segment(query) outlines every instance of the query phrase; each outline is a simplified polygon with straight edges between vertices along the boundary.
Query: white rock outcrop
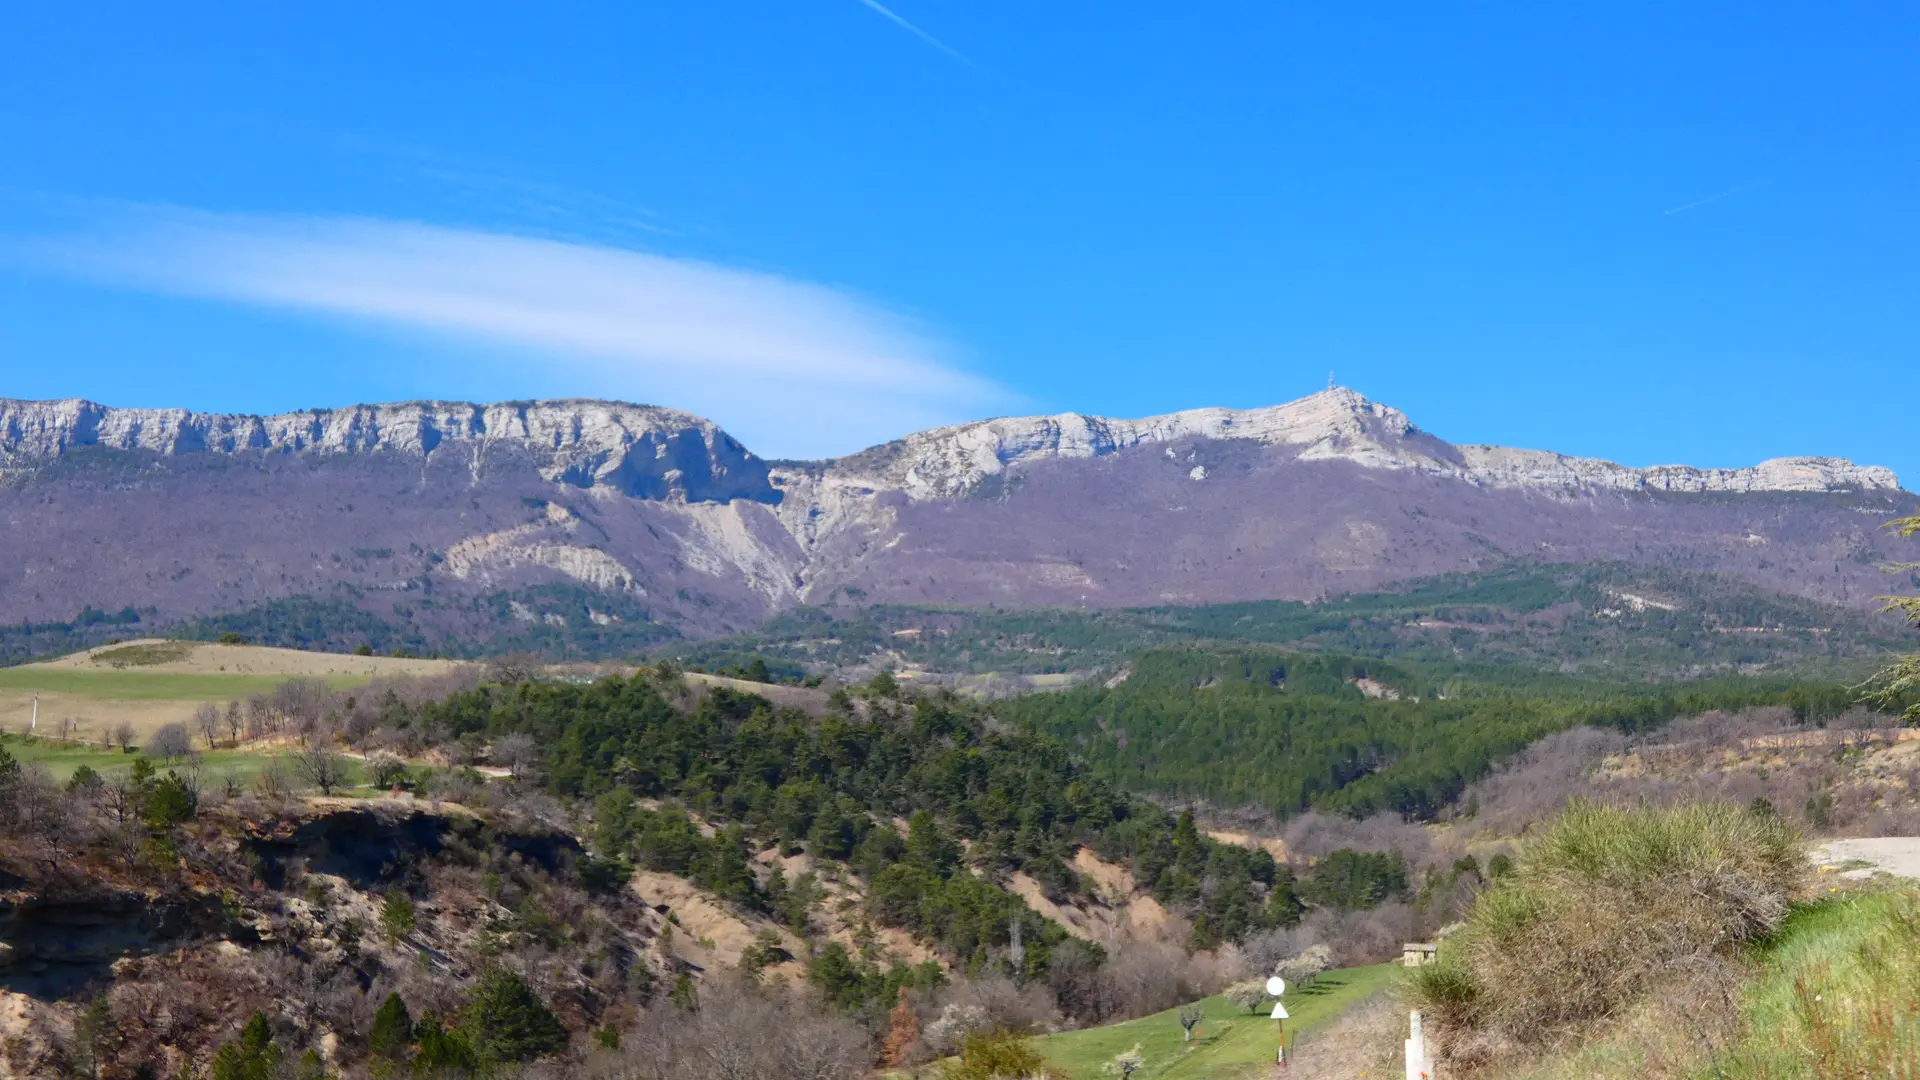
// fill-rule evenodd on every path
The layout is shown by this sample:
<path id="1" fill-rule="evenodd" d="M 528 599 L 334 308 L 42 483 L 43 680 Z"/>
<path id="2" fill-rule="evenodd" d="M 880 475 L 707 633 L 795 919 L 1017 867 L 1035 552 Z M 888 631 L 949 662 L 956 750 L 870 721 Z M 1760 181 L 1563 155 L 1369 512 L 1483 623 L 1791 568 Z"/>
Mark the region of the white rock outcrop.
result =
<path id="1" fill-rule="evenodd" d="M 493 448 L 516 448 L 536 455 L 546 478 L 583 487 L 613 487 L 638 496 L 726 501 L 737 497 L 769 502 L 776 498 L 766 480 L 765 465 L 712 422 L 670 409 L 595 400 L 563 400 L 485 405 L 432 401 L 369 405 L 268 416 L 226 415 L 171 409 L 123 409 L 82 400 L 32 401 L 0 399 L 0 462 L 21 463 L 91 446 L 168 455 L 202 452 L 230 454 L 279 450 L 326 454 L 400 453 L 427 456 L 453 449 L 469 450 L 477 459 Z"/>
<path id="2" fill-rule="evenodd" d="M 1485 446 L 1452 446 L 1421 434 L 1401 411 L 1376 403 L 1349 389 L 1336 388 L 1278 406 L 1253 410 L 1199 409 L 1132 421 L 1074 414 L 991 420 L 926 431 L 833 463 L 819 477 L 776 476 L 776 483 L 834 493 L 817 504 L 829 518 L 840 516 L 846 490 L 897 490 L 914 500 L 962 497 L 1021 463 L 1051 458 L 1092 458 L 1147 444 L 1194 438 L 1245 440 L 1263 445 L 1298 447 L 1298 460 L 1343 460 L 1371 469 L 1409 469 L 1450 477 L 1483 487 L 1664 492 L 1826 492 L 1844 490 L 1898 490 L 1898 479 L 1890 470 L 1824 457 L 1781 458 L 1743 469 L 1703 469 L 1686 466 L 1631 467 L 1548 452 Z"/>
<path id="3" fill-rule="evenodd" d="M 1900 485 L 1891 470 L 1822 457 L 1781 458 L 1738 470 L 1667 466 L 1636 468 L 1542 451 L 1448 444 L 1417 429 L 1404 413 L 1342 387 L 1253 411 L 1204 408 L 1133 420 L 1077 414 L 995 419 L 924 431 L 846 458 L 771 469 L 711 421 L 669 409 L 594 400 L 567 400 L 487 405 L 429 401 L 355 407 L 262 417 L 198 413 L 174 409 L 117 409 L 81 400 L 35 402 L 0 399 L 0 465 L 21 465 L 88 446 L 174 455 L 278 450 L 326 454 L 401 453 L 428 457 L 461 450 L 477 474 L 491 450 L 511 448 L 532 455 L 546 479 L 598 491 L 682 503 L 762 502 L 806 552 L 850 526 L 884 533 L 896 517 L 888 502 L 968 498 L 1024 464 L 1051 459 L 1091 459 L 1145 445 L 1200 438 L 1291 448 L 1299 461 L 1344 461 L 1369 469 L 1418 471 L 1488 488 L 1535 489 L 1566 497 L 1599 490 L 1655 493 L 1895 491 Z M 686 556 L 698 568 L 713 562 L 742 565 L 757 591 L 776 598 L 793 590 L 794 569 L 736 516 L 700 514 L 690 519 L 699 537 Z M 524 536 L 475 538 L 474 548 L 450 553 L 468 573 L 518 562 L 550 566 L 578 579 L 622 587 L 625 570 L 570 545 L 551 547 Z M 1194 465 L 1188 476 L 1205 480 L 1205 466 Z"/>

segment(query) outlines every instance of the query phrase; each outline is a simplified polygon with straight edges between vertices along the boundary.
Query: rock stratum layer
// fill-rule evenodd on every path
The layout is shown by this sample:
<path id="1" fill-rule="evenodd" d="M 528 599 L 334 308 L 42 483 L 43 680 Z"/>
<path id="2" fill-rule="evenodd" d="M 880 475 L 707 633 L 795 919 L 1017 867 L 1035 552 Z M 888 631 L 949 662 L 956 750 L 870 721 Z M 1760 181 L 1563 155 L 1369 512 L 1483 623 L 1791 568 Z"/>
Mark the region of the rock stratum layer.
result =
<path id="1" fill-rule="evenodd" d="M 1726 572 L 1796 595 L 1861 604 L 1883 585 L 1877 519 L 1915 505 L 1889 470 L 1826 457 L 1781 458 L 1743 469 L 1635 468 L 1546 452 L 1450 444 L 1416 428 L 1402 412 L 1341 388 L 1263 410 L 1202 409 L 1131 421 L 1071 414 L 991 420 L 922 432 L 836 461 L 768 464 L 709 421 L 670 409 L 582 400 L 497 404 L 417 402 L 259 417 L 0 399 L 0 556 L 12 570 L 0 583 L 0 608 L 23 621 L 66 619 L 84 607 L 146 609 L 162 620 L 246 609 L 285 596 L 325 596 L 424 627 L 431 638 L 472 641 L 490 626 L 634 628 L 690 636 L 735 631 L 793 604 L 843 601 L 1116 606 L 1309 597 L 1520 558 L 1564 561 L 1603 558 Z"/>

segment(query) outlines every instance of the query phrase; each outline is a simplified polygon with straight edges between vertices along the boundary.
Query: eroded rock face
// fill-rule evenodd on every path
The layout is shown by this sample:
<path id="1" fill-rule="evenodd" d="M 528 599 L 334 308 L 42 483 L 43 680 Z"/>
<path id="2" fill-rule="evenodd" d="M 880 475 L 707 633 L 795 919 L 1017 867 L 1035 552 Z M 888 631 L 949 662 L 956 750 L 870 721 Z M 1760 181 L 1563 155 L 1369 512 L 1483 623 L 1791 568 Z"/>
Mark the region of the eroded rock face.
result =
<path id="1" fill-rule="evenodd" d="M 141 894 L 95 889 L 72 894 L 32 895 L 0 901 L 0 990 L 41 998 L 60 997 L 107 976 L 115 963 L 127 958 L 165 952 L 225 931 L 224 915 L 217 898 L 182 896 L 157 899 Z"/>
<path id="2" fill-rule="evenodd" d="M 197 413 L 176 409 L 119 409 L 77 399 L 43 402 L 0 399 L 0 460 L 39 461 L 87 447 L 176 455 L 200 453 L 297 452 L 314 455 L 395 454 L 422 456 L 460 452 L 470 455 L 476 472 L 484 469 L 487 450 L 513 448 L 534 454 L 546 479 L 580 488 L 604 487 L 632 497 L 662 499 L 677 496 L 692 501 L 779 501 L 762 462 L 712 422 L 672 410 L 604 401 L 576 400 L 484 405 L 448 402 L 409 402 L 259 417 Z"/>

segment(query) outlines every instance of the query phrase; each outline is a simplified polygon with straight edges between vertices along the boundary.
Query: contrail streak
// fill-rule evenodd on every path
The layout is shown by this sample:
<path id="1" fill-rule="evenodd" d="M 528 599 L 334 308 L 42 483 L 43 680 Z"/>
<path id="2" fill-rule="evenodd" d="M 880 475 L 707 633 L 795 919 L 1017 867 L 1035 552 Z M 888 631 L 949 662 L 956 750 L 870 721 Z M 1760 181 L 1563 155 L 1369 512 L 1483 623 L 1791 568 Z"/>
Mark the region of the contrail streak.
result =
<path id="1" fill-rule="evenodd" d="M 880 3 L 876 0 L 858 0 L 858 2 L 883 16 L 922 40 L 960 62 L 979 71 L 978 65 L 965 56 Z"/>
<path id="2" fill-rule="evenodd" d="M 1662 213 L 1666 215 L 1672 215 L 1699 207 L 1738 193 L 1745 190 L 1745 186 L 1741 186 L 1678 206 Z"/>

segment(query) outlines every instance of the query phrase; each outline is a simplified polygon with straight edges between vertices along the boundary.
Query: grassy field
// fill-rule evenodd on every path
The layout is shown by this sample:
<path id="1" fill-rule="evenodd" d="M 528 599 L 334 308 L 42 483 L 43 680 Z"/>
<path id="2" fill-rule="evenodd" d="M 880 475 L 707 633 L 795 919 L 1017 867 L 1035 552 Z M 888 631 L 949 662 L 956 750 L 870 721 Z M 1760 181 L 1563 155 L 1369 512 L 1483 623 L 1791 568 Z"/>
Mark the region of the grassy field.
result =
<path id="1" fill-rule="evenodd" d="M 1220 996 L 1202 1001 L 1205 1017 L 1192 1042 L 1185 1042 L 1175 1009 L 1124 1023 L 1043 1037 L 1033 1042 L 1049 1063 L 1079 1080 L 1101 1077 L 1101 1066 L 1137 1044 L 1147 1062 L 1143 1076 L 1156 1080 L 1220 1080 L 1266 1074 L 1275 1059 L 1276 1027 L 1265 1006 L 1254 1016 Z M 1289 1045 L 1301 1033 L 1331 1020 L 1352 1005 L 1389 986 L 1400 966 L 1390 963 L 1328 972 L 1312 987 L 1290 988 L 1284 1000 L 1292 1017 L 1287 1024 Z"/>
<path id="2" fill-rule="evenodd" d="M 242 699 L 253 693 L 268 693 L 288 679 L 288 675 L 149 672 L 151 671 L 63 669 L 36 665 L 0 669 L 0 690 L 55 693 L 121 701 L 224 701 Z M 371 675 L 339 675 L 323 679 L 335 689 L 342 689 L 371 682 Z"/>
<path id="3" fill-rule="evenodd" d="M 62 743 L 52 740 L 5 736 L 0 742 L 18 761 L 44 766 L 56 781 L 65 782 L 83 764 L 103 774 L 130 769 L 138 755 L 102 749 L 96 744 Z M 199 754 L 198 759 L 207 783 L 216 784 L 225 777 L 232 777 L 242 783 L 250 783 L 273 757 L 269 754 L 245 750 L 215 750 Z M 347 765 L 350 783 L 357 785 L 363 781 L 358 763 L 350 760 Z M 169 766 L 156 759 L 155 765 L 163 774 Z"/>

